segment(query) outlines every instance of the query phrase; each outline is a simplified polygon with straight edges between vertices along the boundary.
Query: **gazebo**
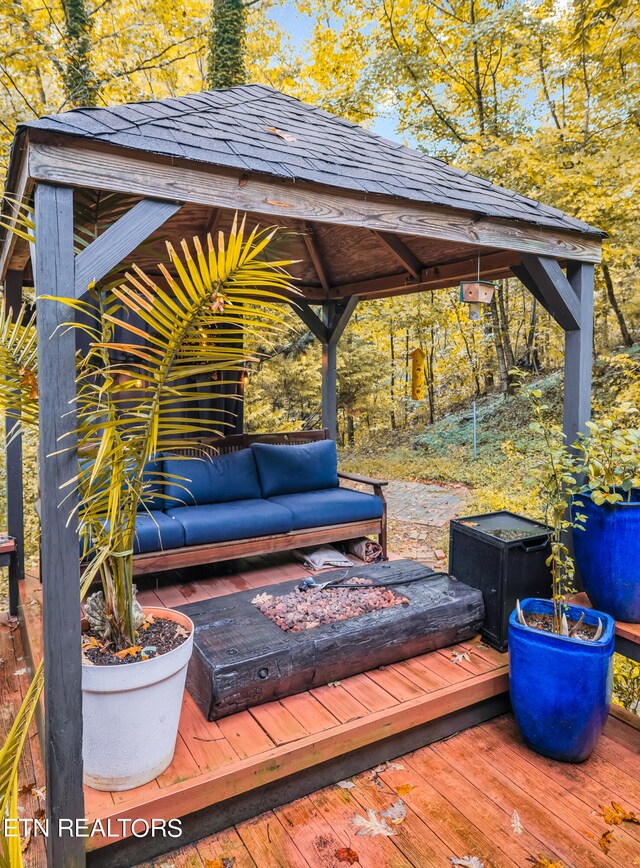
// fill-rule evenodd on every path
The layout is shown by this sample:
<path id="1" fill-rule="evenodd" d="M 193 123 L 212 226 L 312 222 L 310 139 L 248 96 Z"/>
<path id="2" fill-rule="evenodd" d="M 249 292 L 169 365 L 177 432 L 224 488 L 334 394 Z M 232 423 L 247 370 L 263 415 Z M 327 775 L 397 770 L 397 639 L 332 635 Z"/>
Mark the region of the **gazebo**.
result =
<path id="1" fill-rule="evenodd" d="M 261 84 L 174 98 L 102 108 L 82 108 L 21 125 L 14 139 L 5 190 L 21 203 L 34 197 L 38 244 L 34 251 L 21 239 L 7 232 L 1 242 L 0 263 L 7 301 L 17 311 L 24 285 L 34 281 L 36 294 L 80 299 L 91 284 L 135 261 L 151 274 L 157 258 L 148 243 L 229 228 L 235 212 L 245 213 L 250 224 L 276 223 L 293 231 L 290 254 L 301 295 L 290 303 L 322 345 L 322 424 L 336 434 L 336 354 L 339 340 L 356 306 L 365 300 L 447 288 L 465 279 L 517 277 L 565 331 L 564 431 L 570 443 L 590 415 L 594 265 L 599 261 L 603 233 L 570 216 L 373 133 Z M 41 545 L 44 622 L 47 806 L 50 819 L 83 817 L 78 535 L 59 504 L 61 485 L 74 475 L 75 452 L 67 451 L 40 461 Z M 73 429 L 75 336 L 69 330 L 51 334 L 70 314 L 60 306 L 46 305 L 39 312 L 41 457 L 54 453 L 59 439 Z M 17 539 L 18 552 L 11 569 L 11 608 L 17 609 L 17 581 L 23 574 L 21 441 L 14 437 L 7 450 L 9 533 Z M 124 204 L 115 220 L 108 207 L 97 209 L 91 223 L 77 202 L 85 191 L 118 194 Z M 83 839 L 63 838 L 48 842 L 51 865 L 81 864 Z M 74 256 L 74 235 L 76 231 L 92 232 L 96 239 Z M 14 219 L 13 205 L 5 202 L 5 220 Z"/>

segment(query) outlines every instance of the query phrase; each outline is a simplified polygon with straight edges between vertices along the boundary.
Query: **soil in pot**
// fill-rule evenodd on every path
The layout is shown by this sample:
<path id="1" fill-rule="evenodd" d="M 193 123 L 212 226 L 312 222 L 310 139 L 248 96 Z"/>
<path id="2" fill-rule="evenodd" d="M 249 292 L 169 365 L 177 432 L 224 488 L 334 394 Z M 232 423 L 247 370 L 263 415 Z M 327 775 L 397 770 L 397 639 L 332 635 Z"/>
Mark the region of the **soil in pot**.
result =
<path id="1" fill-rule="evenodd" d="M 90 629 L 82 631 L 82 644 L 85 661 L 95 665 L 122 665 L 149 660 L 174 650 L 184 643 L 189 637 L 188 631 L 181 625 L 172 620 L 151 615 L 146 618 L 138 633 L 136 645 L 119 651 L 113 643 L 103 641 L 98 632 Z"/>
<path id="2" fill-rule="evenodd" d="M 596 635 L 597 631 L 597 627 L 580 620 L 567 619 L 569 633 L 569 637 L 577 640 L 588 641 L 592 641 Z M 523 613 L 527 626 L 547 632 L 553 633 L 553 620 L 552 616 L 545 614 L 531 614 Z"/>

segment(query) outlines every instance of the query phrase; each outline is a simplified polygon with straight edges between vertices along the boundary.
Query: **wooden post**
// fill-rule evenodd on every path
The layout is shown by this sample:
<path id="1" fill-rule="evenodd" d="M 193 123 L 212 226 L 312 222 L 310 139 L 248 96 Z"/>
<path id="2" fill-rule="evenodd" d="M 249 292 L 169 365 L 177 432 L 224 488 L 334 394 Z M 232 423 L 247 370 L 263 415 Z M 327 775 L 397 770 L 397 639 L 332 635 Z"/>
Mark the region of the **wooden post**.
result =
<path id="1" fill-rule="evenodd" d="M 47 843 L 47 864 L 53 868 L 74 868 L 85 865 L 84 839 L 59 831 L 59 820 L 74 821 L 84 816 L 82 777 L 82 716 L 79 543 L 75 519 L 67 520 L 76 500 L 62 486 L 77 474 L 76 438 L 71 434 L 76 425 L 75 340 L 74 330 L 58 328 L 73 317 L 71 309 L 53 301 L 41 301 L 43 294 L 74 299 L 73 190 L 39 183 L 35 190 L 37 323 L 38 331 L 40 447 L 39 465 L 43 599 L 43 636 L 45 671 L 45 750 L 47 815 L 51 828 Z"/>
<path id="2" fill-rule="evenodd" d="M 576 439 L 578 432 L 585 432 L 585 422 L 591 418 L 591 398 L 593 331 L 594 281 L 594 265 L 570 261 L 567 270 L 567 278 L 580 303 L 580 328 L 575 330 L 566 330 L 565 335 L 564 383 L 564 415 L 563 426 L 566 444 L 570 446 Z"/>
<path id="3" fill-rule="evenodd" d="M 22 453 L 22 435 L 15 432 L 20 424 L 16 418 L 5 418 L 6 468 L 7 533 L 15 540 L 15 548 L 10 558 L 9 569 L 9 613 L 13 616 L 17 615 L 19 602 L 19 580 L 24 579 L 24 531 Z M 11 309 L 13 322 L 17 320 L 22 304 L 23 271 L 9 270 L 6 275 L 4 292 L 6 309 Z"/>
<path id="4" fill-rule="evenodd" d="M 337 342 L 330 341 L 322 341 L 322 425 L 329 430 L 331 439 L 335 440 L 337 436 Z M 327 303 L 322 309 L 324 327 L 328 330 L 335 314 L 335 303 Z"/>

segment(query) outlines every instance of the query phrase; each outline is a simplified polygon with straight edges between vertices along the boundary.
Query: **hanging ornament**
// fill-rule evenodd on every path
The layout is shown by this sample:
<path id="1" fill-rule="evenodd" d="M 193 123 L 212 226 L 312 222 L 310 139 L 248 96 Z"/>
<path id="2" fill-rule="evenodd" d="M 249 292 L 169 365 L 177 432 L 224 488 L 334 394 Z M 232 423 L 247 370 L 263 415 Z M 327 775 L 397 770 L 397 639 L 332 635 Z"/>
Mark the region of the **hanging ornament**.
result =
<path id="1" fill-rule="evenodd" d="M 412 366 L 411 393 L 412 399 L 418 401 L 424 400 L 425 394 L 426 377 L 425 372 L 425 354 L 422 349 L 416 348 L 411 352 Z"/>
<path id="2" fill-rule="evenodd" d="M 491 303 L 497 285 L 489 281 L 480 280 L 480 255 L 478 252 L 477 275 L 477 280 L 473 281 L 461 281 L 460 286 L 460 301 L 469 305 L 469 318 L 472 320 L 479 320 L 481 316 L 482 305 Z"/>

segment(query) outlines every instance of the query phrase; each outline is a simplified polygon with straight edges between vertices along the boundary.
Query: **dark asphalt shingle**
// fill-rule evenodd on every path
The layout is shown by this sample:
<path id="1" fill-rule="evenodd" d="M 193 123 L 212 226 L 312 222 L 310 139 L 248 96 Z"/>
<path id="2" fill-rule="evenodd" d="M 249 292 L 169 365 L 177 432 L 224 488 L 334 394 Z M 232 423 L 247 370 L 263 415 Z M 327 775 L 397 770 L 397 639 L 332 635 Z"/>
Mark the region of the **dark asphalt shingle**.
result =
<path id="1" fill-rule="evenodd" d="M 167 156 L 180 156 L 199 162 L 290 179 L 319 183 L 330 187 L 388 196 L 411 201 L 446 206 L 486 216 L 527 222 L 550 228 L 600 235 L 600 231 L 564 213 L 453 167 L 421 152 L 387 140 L 356 125 L 263 85 L 249 85 L 173 98 L 102 108 L 78 109 L 28 122 L 23 128 L 51 131 Z M 271 127 L 295 139 L 290 141 L 267 128 Z"/>

